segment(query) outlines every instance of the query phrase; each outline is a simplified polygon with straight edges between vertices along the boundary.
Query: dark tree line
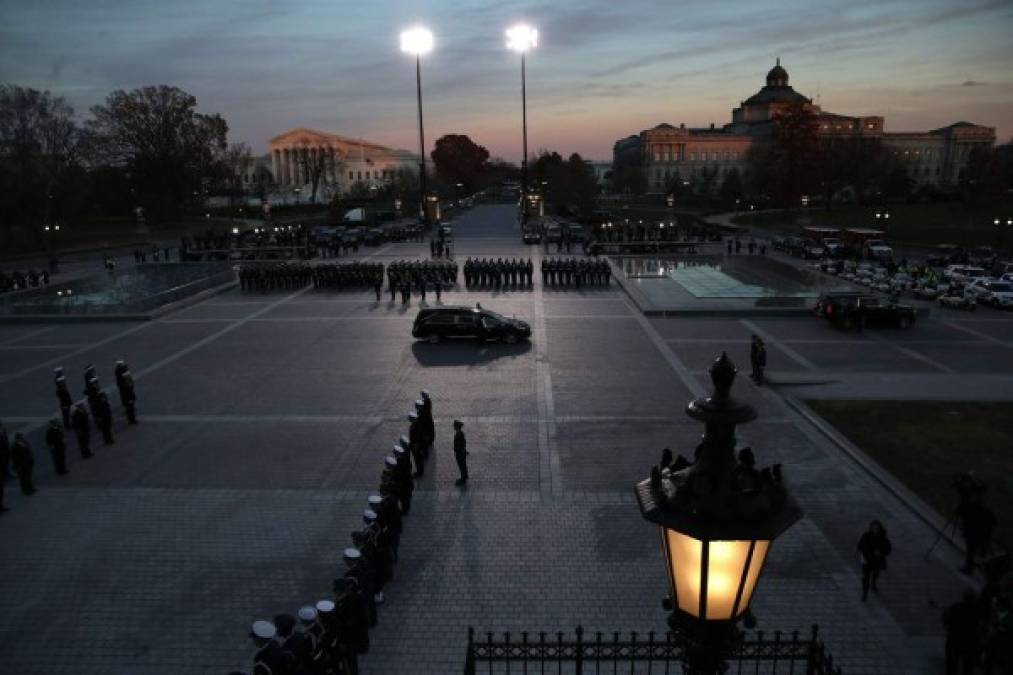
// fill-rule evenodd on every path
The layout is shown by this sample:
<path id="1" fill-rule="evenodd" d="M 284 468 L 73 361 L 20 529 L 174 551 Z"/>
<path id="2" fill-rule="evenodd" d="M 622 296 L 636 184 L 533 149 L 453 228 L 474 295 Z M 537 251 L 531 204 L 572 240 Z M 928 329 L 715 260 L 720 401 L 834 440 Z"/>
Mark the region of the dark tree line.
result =
<path id="1" fill-rule="evenodd" d="M 189 207 L 211 191 L 231 192 L 237 188 L 237 170 L 250 166 L 250 154 L 247 146 L 229 147 L 226 141 L 228 127 L 221 115 L 198 113 L 196 98 L 178 88 L 161 85 L 110 93 L 104 104 L 91 107 L 90 116 L 81 123 L 66 101 L 47 92 L 9 84 L 0 86 L 0 180 L 5 187 L 0 193 L 0 227 L 5 241 L 11 241 L 20 229 L 23 240 L 37 241 L 43 225 L 51 223 L 71 223 L 95 216 L 128 216 L 137 207 L 144 207 L 148 220 L 156 222 L 178 218 Z"/>

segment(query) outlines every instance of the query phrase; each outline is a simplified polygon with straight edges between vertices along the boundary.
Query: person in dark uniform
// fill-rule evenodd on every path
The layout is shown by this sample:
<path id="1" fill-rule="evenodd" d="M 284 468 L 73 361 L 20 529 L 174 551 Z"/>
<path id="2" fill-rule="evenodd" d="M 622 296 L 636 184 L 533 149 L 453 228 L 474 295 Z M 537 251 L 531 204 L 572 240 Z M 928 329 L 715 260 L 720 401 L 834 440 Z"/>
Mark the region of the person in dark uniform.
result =
<path id="1" fill-rule="evenodd" d="M 466 438 L 463 432 L 463 423 L 459 420 L 453 421 L 453 427 L 455 431 L 453 448 L 455 459 L 459 469 L 460 477 L 455 484 L 462 487 L 468 481 L 467 456 L 468 456 Z"/>
<path id="2" fill-rule="evenodd" d="M 377 625 L 377 617 L 375 597 L 375 588 L 373 571 L 360 550 L 354 547 L 344 548 L 343 557 L 345 563 L 348 568 L 344 575 L 345 580 L 354 582 L 354 590 L 361 598 L 364 604 L 369 628 Z"/>
<path id="3" fill-rule="evenodd" d="M 70 423 L 70 413 L 73 403 L 72 398 L 69 392 L 66 379 L 62 373 L 62 368 L 57 369 L 57 376 L 55 380 L 56 389 L 56 393 L 63 418 L 64 427 L 69 427 Z"/>
<path id="4" fill-rule="evenodd" d="M 410 423 L 409 432 L 410 449 L 415 465 L 414 478 L 422 477 L 424 470 L 425 448 L 424 444 L 423 429 L 419 422 L 419 414 L 414 411 L 409 414 L 408 418 Z"/>
<path id="5" fill-rule="evenodd" d="M 419 421 L 422 427 L 426 444 L 425 456 L 428 457 L 434 445 L 435 439 L 435 427 L 432 409 L 432 401 L 427 390 L 424 389 L 420 391 L 420 399 L 423 405 L 419 411 L 420 416 Z"/>
<path id="6" fill-rule="evenodd" d="M 996 523 L 996 516 L 982 502 L 980 495 L 971 495 L 962 499 L 961 503 L 956 510 L 956 514 L 962 526 L 962 531 L 965 541 L 965 561 L 961 571 L 966 574 L 972 574 L 976 557 L 985 557 Z"/>
<path id="7" fill-rule="evenodd" d="M 766 351 L 765 346 L 761 338 L 755 334 L 752 335 L 750 351 L 750 361 L 752 369 L 752 378 L 756 384 L 761 385 L 764 383 L 764 375 L 763 371 L 766 364 Z"/>
<path id="8" fill-rule="evenodd" d="M 277 631 L 273 623 L 263 620 L 258 620 L 253 623 L 250 635 L 257 649 L 254 659 L 254 675 L 277 675 L 287 672 L 288 660 L 281 646 L 276 640 Z"/>
<path id="9" fill-rule="evenodd" d="M 64 429 L 60 424 L 58 419 L 51 420 L 45 436 L 46 443 L 50 450 L 53 461 L 55 473 L 58 475 L 65 475 L 69 473 L 66 468 L 66 448 L 64 434 Z"/>
<path id="10" fill-rule="evenodd" d="M 301 631 L 296 630 L 296 618 L 288 614 L 279 614 L 274 617 L 273 621 L 277 631 L 276 639 L 286 654 L 287 658 L 293 667 L 289 672 L 295 675 L 301 675 L 307 672 L 312 663 L 313 649 L 313 643 L 311 638 Z"/>
<path id="11" fill-rule="evenodd" d="M 115 368 L 115 377 L 121 403 L 124 408 L 127 419 L 130 424 L 137 424 L 136 409 L 136 395 L 133 377 L 124 361 L 118 361 Z"/>
<path id="12" fill-rule="evenodd" d="M 27 496 L 36 493 L 33 483 L 33 479 L 34 459 L 31 448 L 27 440 L 21 432 L 15 434 L 14 441 L 11 452 L 13 468 L 17 474 L 22 493 Z"/>
<path id="13" fill-rule="evenodd" d="M 95 413 L 96 422 L 103 436 L 103 440 L 106 445 L 110 445 L 114 443 L 112 431 L 112 426 L 113 416 L 111 406 L 107 396 L 104 391 L 99 391 L 96 396 L 96 408 Z"/>
<path id="14" fill-rule="evenodd" d="M 83 403 L 78 403 L 75 408 L 72 417 L 72 426 L 81 455 L 84 460 L 90 458 L 94 455 L 90 449 L 90 422 L 86 408 Z"/>

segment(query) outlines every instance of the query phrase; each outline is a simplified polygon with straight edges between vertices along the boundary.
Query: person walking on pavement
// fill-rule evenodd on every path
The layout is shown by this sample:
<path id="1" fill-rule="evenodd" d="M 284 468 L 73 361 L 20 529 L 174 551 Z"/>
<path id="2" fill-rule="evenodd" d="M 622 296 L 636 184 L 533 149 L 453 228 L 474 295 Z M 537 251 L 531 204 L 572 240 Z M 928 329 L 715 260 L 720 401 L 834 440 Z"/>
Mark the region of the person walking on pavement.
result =
<path id="1" fill-rule="evenodd" d="M 465 485 L 468 479 L 467 457 L 468 455 L 466 438 L 463 430 L 463 423 L 459 420 L 454 420 L 453 427 L 455 431 L 453 448 L 456 462 L 460 473 L 460 478 L 454 484 L 461 486 Z"/>
<path id="2" fill-rule="evenodd" d="M 57 419 L 53 419 L 50 423 L 45 436 L 46 443 L 50 450 L 53 461 L 55 473 L 58 475 L 65 475 L 69 473 L 66 468 L 66 448 L 64 434 L 64 429 Z"/>
<path id="3" fill-rule="evenodd" d="M 25 496 L 31 495 L 36 492 L 33 483 L 34 458 L 29 444 L 22 433 L 15 433 L 14 442 L 12 448 L 12 461 L 14 469 L 18 476 L 20 487 Z"/>
<path id="4" fill-rule="evenodd" d="M 874 593 L 878 593 L 877 582 L 879 573 L 887 569 L 887 558 L 893 550 L 882 523 L 878 520 L 872 520 L 868 529 L 860 538 L 857 547 L 862 569 L 862 601 L 866 601 L 870 587 Z"/>
<path id="5" fill-rule="evenodd" d="M 83 403 L 78 403 L 72 415 L 72 425 L 79 450 L 83 459 L 88 459 L 94 455 L 90 449 L 90 422 L 86 408 Z"/>

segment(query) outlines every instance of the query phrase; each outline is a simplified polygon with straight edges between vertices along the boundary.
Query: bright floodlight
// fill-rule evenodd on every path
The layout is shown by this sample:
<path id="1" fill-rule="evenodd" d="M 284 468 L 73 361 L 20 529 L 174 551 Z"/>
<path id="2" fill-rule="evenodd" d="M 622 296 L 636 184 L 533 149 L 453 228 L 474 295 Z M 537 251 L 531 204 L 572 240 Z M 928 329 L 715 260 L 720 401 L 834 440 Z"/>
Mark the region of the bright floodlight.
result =
<path id="1" fill-rule="evenodd" d="M 520 52 L 525 52 L 537 46 L 538 40 L 538 32 L 535 28 L 525 24 L 518 24 L 506 30 L 507 42 L 507 47 L 512 50 Z"/>
<path id="2" fill-rule="evenodd" d="M 403 31 L 400 35 L 400 47 L 402 52 L 417 55 L 422 55 L 427 53 L 432 50 L 434 42 L 433 34 L 427 29 L 421 26 L 417 26 Z"/>

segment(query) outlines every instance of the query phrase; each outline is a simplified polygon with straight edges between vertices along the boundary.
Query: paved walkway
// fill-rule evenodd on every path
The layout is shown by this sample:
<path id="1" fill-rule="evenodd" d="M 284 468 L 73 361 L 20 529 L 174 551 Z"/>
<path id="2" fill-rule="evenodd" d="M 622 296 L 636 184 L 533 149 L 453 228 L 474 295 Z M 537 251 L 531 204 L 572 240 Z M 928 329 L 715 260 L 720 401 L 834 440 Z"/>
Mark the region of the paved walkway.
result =
<path id="1" fill-rule="evenodd" d="M 32 430 L 41 491 L 29 499 L 7 491 L 11 511 L 0 520 L 0 651 L 5 673 L 216 673 L 250 667 L 249 623 L 326 596 L 389 447 L 406 428 L 402 418 L 422 386 L 434 394 L 438 442 L 405 529 L 397 568 L 362 668 L 365 673 L 459 673 L 469 624 L 481 631 L 523 630 L 661 631 L 665 623 L 659 601 L 667 590 L 655 530 L 640 519 L 631 490 L 666 446 L 689 455 L 703 429 L 681 412 L 689 399 L 710 389 L 704 370 L 721 349 L 745 355 L 749 327 L 737 320 L 647 319 L 617 290 L 534 290 L 492 293 L 457 290 L 444 294 L 444 303 L 474 303 L 533 320 L 531 345 L 415 344 L 407 337 L 418 299 L 409 310 L 357 294 L 307 291 L 263 295 L 231 292 L 143 325 L 0 326 L 0 416 L 11 431 Z M 785 403 L 777 389 L 759 389 L 740 377 L 735 392 L 758 408 L 760 419 L 739 430 L 762 464 L 780 462 L 807 516 L 776 543 L 753 604 L 762 629 L 803 630 L 815 622 L 846 673 L 930 674 L 941 670 L 942 642 L 938 607 L 958 597 L 963 585 L 955 552 L 943 546 L 924 561 L 936 533 Z M 106 385 L 115 358 L 127 358 L 136 372 L 142 422 L 137 428 L 116 422 L 117 442 L 86 463 L 73 458 L 67 478 L 53 477 L 39 431 L 54 409 L 49 369 L 60 362 L 75 381 L 86 363 L 95 362 Z M 542 255 L 520 244 L 510 207 L 486 206 L 467 213 L 456 222 L 457 257 Z M 862 604 L 854 545 L 871 518 L 883 519 L 896 546 L 880 594 Z M 814 323 L 758 318 L 754 321 L 802 360 L 780 355 L 794 373 L 824 370 L 826 346 L 800 344 Z M 450 420 L 465 420 L 473 480 L 465 490 L 454 488 Z M 426 244 L 396 244 L 373 251 L 381 259 L 421 255 Z M 840 368 L 865 354 L 844 349 Z M 875 362 L 887 383 L 889 359 Z"/>

